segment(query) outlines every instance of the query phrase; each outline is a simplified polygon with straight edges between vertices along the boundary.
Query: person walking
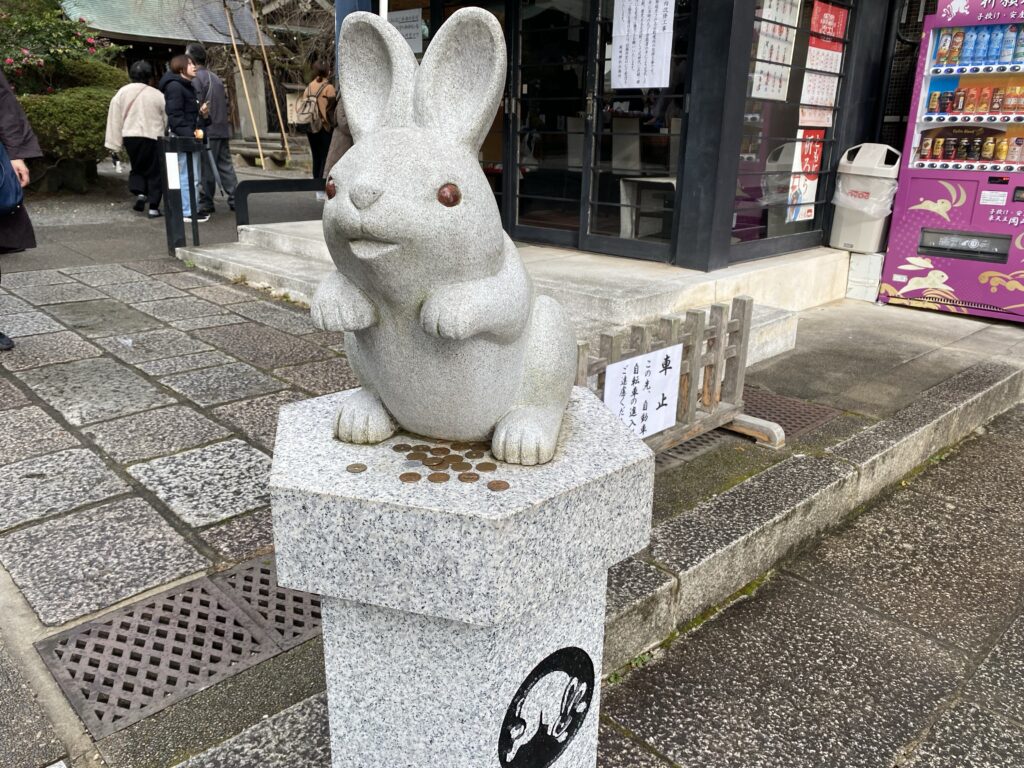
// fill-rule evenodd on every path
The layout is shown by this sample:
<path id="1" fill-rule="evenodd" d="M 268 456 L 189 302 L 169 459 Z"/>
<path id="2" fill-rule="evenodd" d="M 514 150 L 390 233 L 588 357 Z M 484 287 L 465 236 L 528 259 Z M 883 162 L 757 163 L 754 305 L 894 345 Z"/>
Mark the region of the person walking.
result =
<path id="1" fill-rule="evenodd" d="M 312 156 L 312 179 L 324 179 L 324 171 L 333 131 L 333 119 L 337 92 L 329 80 L 330 68 L 323 62 L 316 62 L 313 67 L 315 77 L 307 86 L 302 96 L 302 100 L 315 99 L 317 112 L 309 125 L 307 134 Z M 318 199 L 324 199 L 324 192 L 317 192 Z"/>
<path id="2" fill-rule="evenodd" d="M 214 198 L 218 180 L 226 198 L 229 209 L 234 210 L 234 197 L 237 180 L 230 148 L 231 128 L 229 121 L 227 97 L 223 82 L 219 76 L 207 68 L 207 52 L 199 42 L 187 45 L 186 53 L 196 65 L 196 73 L 193 83 L 202 113 L 204 104 L 208 123 L 205 130 L 210 149 L 202 154 L 200 196 L 199 201 L 200 213 L 212 214 L 215 210 Z"/>
<path id="3" fill-rule="evenodd" d="M 148 208 L 148 216 L 154 219 L 162 215 L 159 209 L 162 195 L 162 158 L 157 140 L 167 132 L 167 118 L 163 93 L 152 86 L 154 75 L 152 66 L 146 61 L 137 61 L 131 67 L 129 72 L 132 82 L 122 87 L 115 95 L 109 104 L 106 128 L 105 146 L 113 152 L 120 152 L 123 146 L 130 158 L 129 190 L 138 197 L 133 207 L 140 212 Z"/>
<path id="4" fill-rule="evenodd" d="M 165 96 L 165 109 L 170 133 L 176 137 L 196 138 L 197 131 L 204 122 L 200 117 L 199 104 L 192 82 L 196 72 L 195 64 L 186 55 L 179 55 L 171 58 L 169 71 L 163 76 L 158 86 Z M 198 209 L 199 153 L 178 153 L 178 161 L 184 221 L 191 224 L 192 214 L 188 176 L 188 160 L 192 160 L 194 190 L 197 196 Z M 209 214 L 202 214 L 196 210 L 196 221 L 201 223 L 209 220 Z"/>
<path id="5" fill-rule="evenodd" d="M 30 172 L 25 162 L 27 158 L 42 157 L 42 151 L 22 108 L 4 75 L 0 71 L 0 142 L 3 146 L 12 168 L 22 189 L 30 183 Z M 0 255 L 36 247 L 34 231 L 23 201 L 13 211 L 0 216 Z M 8 351 L 14 348 L 14 341 L 0 331 L 0 351 Z"/>

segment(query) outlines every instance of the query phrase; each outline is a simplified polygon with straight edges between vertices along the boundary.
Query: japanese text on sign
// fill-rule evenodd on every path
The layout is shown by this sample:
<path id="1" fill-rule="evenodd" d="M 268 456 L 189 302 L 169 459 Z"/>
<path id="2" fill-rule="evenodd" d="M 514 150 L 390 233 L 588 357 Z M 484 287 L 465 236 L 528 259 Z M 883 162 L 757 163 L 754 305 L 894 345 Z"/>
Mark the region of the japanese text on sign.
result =
<path id="1" fill-rule="evenodd" d="M 669 86 L 673 37 L 675 2 L 671 0 L 616 0 L 612 36 L 612 89 L 651 88 L 664 88 Z"/>
<path id="2" fill-rule="evenodd" d="M 422 8 L 407 9 L 388 13 L 388 20 L 402 35 L 409 44 L 413 52 L 419 54 L 423 52 L 422 13 Z"/>
<path id="3" fill-rule="evenodd" d="M 670 428 L 676 424 L 682 352 L 683 346 L 677 345 L 608 365 L 606 372 L 604 399 L 606 406 L 611 410 L 639 437 L 646 438 Z"/>

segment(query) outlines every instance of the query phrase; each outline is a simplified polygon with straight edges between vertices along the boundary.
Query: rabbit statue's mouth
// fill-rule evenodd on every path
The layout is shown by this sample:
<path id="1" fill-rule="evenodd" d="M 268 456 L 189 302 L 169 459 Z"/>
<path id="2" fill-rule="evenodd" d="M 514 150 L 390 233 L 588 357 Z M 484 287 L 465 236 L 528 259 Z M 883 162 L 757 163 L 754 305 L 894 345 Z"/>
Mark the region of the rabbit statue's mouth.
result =
<path id="1" fill-rule="evenodd" d="M 391 242 L 367 239 L 354 239 L 349 241 L 349 246 L 353 253 L 358 259 L 366 261 L 378 259 L 398 250 L 399 244 Z"/>

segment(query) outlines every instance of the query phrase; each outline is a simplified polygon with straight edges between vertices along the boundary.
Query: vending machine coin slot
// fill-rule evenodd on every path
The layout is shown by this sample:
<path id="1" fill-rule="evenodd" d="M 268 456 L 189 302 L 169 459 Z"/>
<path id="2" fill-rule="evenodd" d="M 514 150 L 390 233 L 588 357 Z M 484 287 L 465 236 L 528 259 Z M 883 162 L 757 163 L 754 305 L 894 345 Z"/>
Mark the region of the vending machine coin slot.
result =
<path id="1" fill-rule="evenodd" d="M 922 228 L 917 254 L 925 256 L 941 257 L 1003 264 L 1007 263 L 1012 241 L 1011 236 L 986 233 L 978 233 Z"/>

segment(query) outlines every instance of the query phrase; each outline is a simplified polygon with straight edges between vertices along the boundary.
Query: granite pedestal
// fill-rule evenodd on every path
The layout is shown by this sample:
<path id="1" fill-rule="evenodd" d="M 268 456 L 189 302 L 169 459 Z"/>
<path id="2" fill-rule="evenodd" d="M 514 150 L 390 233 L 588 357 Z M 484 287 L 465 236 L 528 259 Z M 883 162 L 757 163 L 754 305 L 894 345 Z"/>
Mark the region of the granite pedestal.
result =
<path id="1" fill-rule="evenodd" d="M 287 406 L 280 415 L 271 486 L 278 578 L 283 586 L 321 594 L 333 768 L 409 768 L 436 765 L 464 768 L 595 768 L 607 568 L 648 545 L 655 457 L 588 390 L 576 388 L 569 403 L 554 460 L 543 466 L 527 467 L 496 463 L 484 445 L 446 443 L 400 434 L 376 446 L 347 445 L 332 438 L 332 421 L 348 391 Z"/>

